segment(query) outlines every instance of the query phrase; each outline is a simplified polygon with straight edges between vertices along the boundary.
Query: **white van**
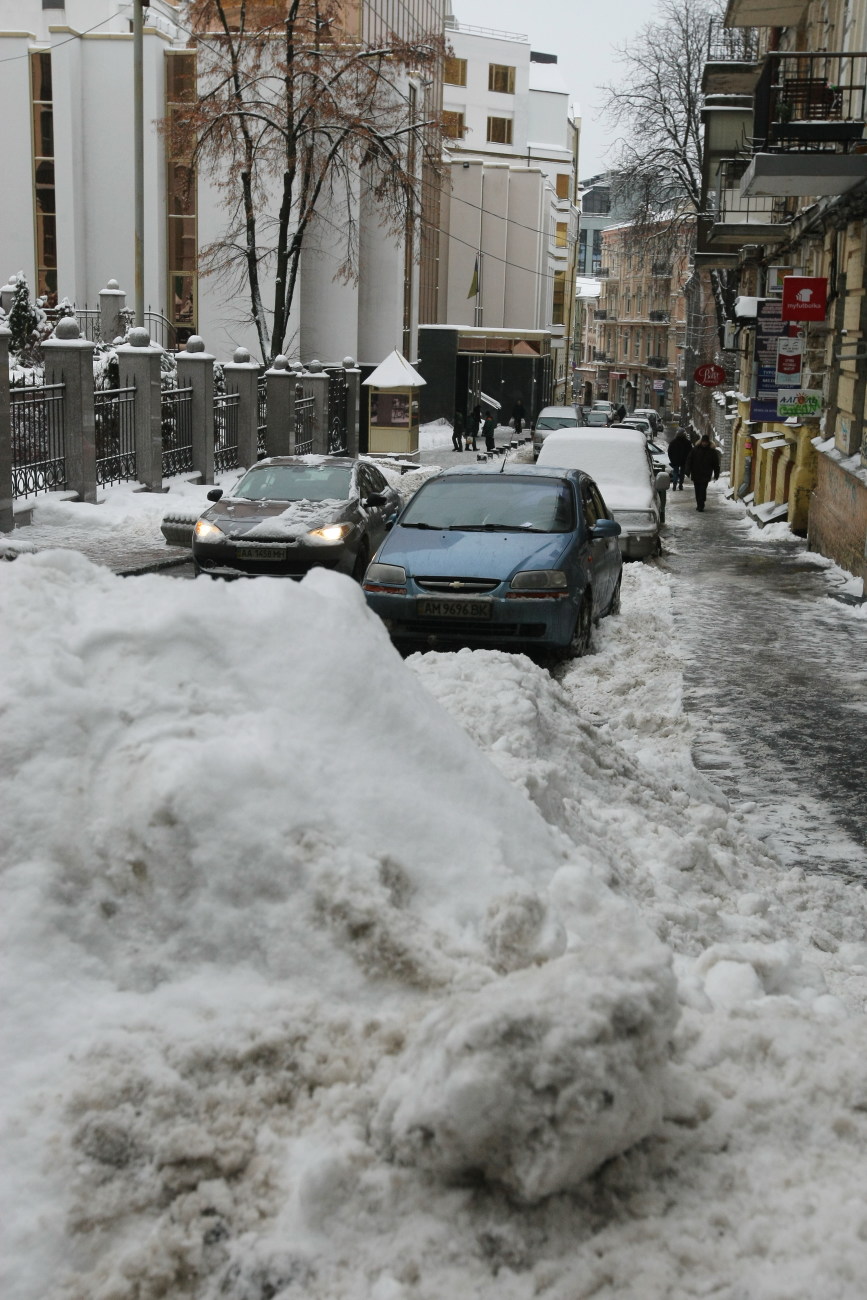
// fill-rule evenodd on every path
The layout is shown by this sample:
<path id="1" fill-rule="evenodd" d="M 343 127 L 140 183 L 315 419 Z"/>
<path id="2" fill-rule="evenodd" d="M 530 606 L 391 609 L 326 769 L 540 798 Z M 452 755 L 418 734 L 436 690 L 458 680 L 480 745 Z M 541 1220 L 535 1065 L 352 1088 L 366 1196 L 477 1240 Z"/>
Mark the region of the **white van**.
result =
<path id="1" fill-rule="evenodd" d="M 660 493 L 668 489 L 671 481 L 666 473 L 655 473 L 647 448 L 644 434 L 638 430 L 619 428 L 601 430 L 586 428 L 553 432 L 545 439 L 537 464 L 584 470 L 595 480 L 606 503 L 621 526 L 620 545 L 622 554 L 629 558 L 639 558 L 660 553 L 660 529 L 663 513 Z"/>

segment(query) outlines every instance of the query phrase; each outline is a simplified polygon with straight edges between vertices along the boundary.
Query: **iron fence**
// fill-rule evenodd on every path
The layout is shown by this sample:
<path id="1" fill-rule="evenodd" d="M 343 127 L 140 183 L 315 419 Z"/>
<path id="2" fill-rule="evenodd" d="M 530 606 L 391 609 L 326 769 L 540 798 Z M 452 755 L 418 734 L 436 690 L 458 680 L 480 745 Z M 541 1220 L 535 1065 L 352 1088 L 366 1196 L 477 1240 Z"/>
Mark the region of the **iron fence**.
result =
<path id="1" fill-rule="evenodd" d="M 329 379 L 327 420 L 328 448 L 328 455 L 344 455 L 347 449 L 347 414 L 348 388 L 345 370 L 341 367 L 328 367 L 327 371 Z"/>
<path id="2" fill-rule="evenodd" d="M 12 492 L 14 498 L 25 497 L 44 491 L 63 488 L 66 484 L 64 401 L 64 382 L 50 384 L 14 385 L 10 390 L 10 414 L 12 457 Z"/>
<path id="3" fill-rule="evenodd" d="M 312 454 L 314 443 L 315 409 L 315 398 L 304 396 L 304 388 L 299 383 L 296 387 L 296 393 L 294 409 L 294 451 L 296 455 L 303 455 Z"/>
<path id="4" fill-rule="evenodd" d="M 257 453 L 267 453 L 267 379 L 265 375 L 259 375 L 257 389 Z"/>
<path id="5" fill-rule="evenodd" d="M 226 471 L 238 467 L 238 421 L 240 398 L 239 392 L 235 391 L 215 396 L 214 401 L 214 430 L 215 440 L 214 461 L 215 471 Z"/>
<path id="6" fill-rule="evenodd" d="M 165 477 L 193 471 L 192 447 L 192 387 L 163 389 L 161 396 L 162 444 L 162 472 Z"/>
<path id="7" fill-rule="evenodd" d="M 136 478 L 135 429 L 135 386 L 98 391 L 94 392 L 94 403 L 97 483 L 104 485 Z"/>

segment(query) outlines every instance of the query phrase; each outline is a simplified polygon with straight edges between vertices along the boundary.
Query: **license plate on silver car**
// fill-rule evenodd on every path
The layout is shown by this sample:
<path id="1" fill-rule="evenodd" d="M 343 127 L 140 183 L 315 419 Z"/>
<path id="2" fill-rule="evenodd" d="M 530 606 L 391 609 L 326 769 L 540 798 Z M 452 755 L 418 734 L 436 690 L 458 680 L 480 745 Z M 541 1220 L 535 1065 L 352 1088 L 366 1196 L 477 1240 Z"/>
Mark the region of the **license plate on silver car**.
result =
<path id="1" fill-rule="evenodd" d="M 277 561 L 284 559 L 285 554 L 284 549 L 277 547 L 259 546 L 255 547 L 237 547 L 235 552 L 237 559 L 246 560 Z"/>
<path id="2" fill-rule="evenodd" d="M 490 619 L 492 615 L 492 602 L 483 600 L 446 599 L 422 598 L 417 601 L 417 615 L 424 617 L 444 617 L 474 619 Z"/>

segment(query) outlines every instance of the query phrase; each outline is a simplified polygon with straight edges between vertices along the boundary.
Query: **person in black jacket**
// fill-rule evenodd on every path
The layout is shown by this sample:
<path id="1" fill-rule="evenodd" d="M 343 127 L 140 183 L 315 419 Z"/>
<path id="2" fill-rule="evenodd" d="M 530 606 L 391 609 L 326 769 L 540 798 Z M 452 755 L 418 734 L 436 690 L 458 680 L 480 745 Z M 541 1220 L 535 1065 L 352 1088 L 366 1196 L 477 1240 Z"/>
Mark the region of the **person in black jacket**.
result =
<path id="1" fill-rule="evenodd" d="M 525 409 L 520 398 L 515 401 L 512 410 L 512 417 L 514 430 L 516 435 L 520 435 L 522 431 L 525 418 Z"/>
<path id="2" fill-rule="evenodd" d="M 460 452 L 464 450 L 463 440 L 464 432 L 464 413 L 457 408 L 454 415 L 452 441 L 454 450 Z"/>
<path id="3" fill-rule="evenodd" d="M 477 403 L 473 408 L 468 419 L 465 435 L 465 439 L 466 449 L 477 450 L 477 437 L 482 418 L 482 407 Z"/>
<path id="4" fill-rule="evenodd" d="M 682 427 L 677 433 L 668 446 L 668 457 L 671 467 L 672 490 L 683 490 L 684 466 L 691 450 L 691 443 L 685 431 Z"/>
<path id="5" fill-rule="evenodd" d="M 496 422 L 493 414 L 488 414 L 484 421 L 482 431 L 485 442 L 486 449 L 489 454 L 494 452 L 495 448 L 495 434 Z"/>
<path id="6" fill-rule="evenodd" d="M 719 478 L 721 466 L 719 454 L 711 445 L 709 436 L 704 433 L 696 445 L 691 448 L 685 464 L 685 473 L 692 479 L 695 493 L 697 511 L 704 511 L 708 484 L 713 476 L 714 481 Z"/>

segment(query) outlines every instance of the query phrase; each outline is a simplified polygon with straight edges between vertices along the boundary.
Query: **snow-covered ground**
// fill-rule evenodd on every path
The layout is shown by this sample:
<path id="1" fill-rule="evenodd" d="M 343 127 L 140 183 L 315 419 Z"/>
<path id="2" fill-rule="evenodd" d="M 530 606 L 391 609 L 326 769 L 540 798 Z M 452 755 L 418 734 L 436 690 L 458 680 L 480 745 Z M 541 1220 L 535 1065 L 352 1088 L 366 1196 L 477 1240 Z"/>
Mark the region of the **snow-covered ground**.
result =
<path id="1" fill-rule="evenodd" d="M 0 1295 L 6 1300 L 443 1300 L 614 1300 L 860 1300 L 867 1271 L 867 1218 L 862 1189 L 867 1147 L 867 909 L 864 891 L 828 874 L 785 870 L 690 759 L 698 717 L 685 716 L 668 577 L 652 565 L 625 569 L 622 615 L 597 629 L 594 654 L 553 676 L 521 655 L 465 651 L 400 659 L 350 579 L 315 570 L 302 583 L 189 583 L 154 575 L 128 582 L 71 551 L 48 550 L 0 567 L 2 887 L 4 942 Z"/>

